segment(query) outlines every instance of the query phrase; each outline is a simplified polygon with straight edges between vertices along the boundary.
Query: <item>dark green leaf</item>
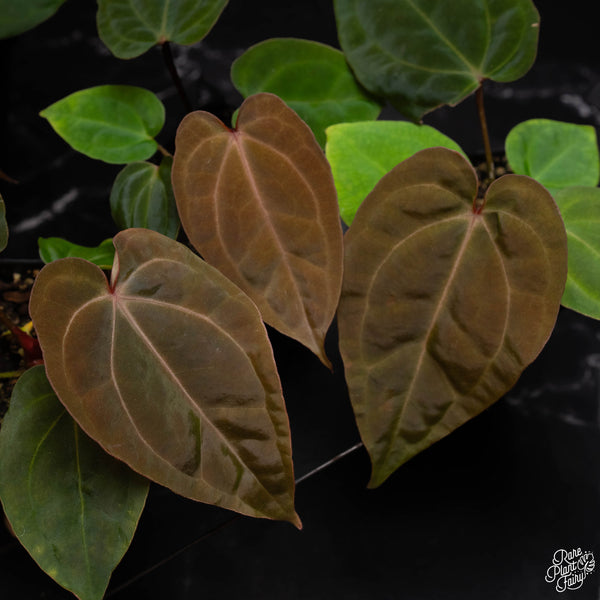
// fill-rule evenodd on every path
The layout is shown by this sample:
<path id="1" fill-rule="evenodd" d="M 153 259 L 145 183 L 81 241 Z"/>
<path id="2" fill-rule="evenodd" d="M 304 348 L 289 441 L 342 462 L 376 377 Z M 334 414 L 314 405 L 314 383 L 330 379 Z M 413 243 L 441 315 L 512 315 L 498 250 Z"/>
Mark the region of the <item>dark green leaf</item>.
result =
<path id="1" fill-rule="evenodd" d="M 108 270 L 112 268 L 114 257 L 114 247 L 111 239 L 104 240 L 98 247 L 88 247 L 79 245 L 69 242 L 62 238 L 52 237 L 50 238 L 38 238 L 38 242 L 40 257 L 45 263 L 49 263 L 55 260 L 68 257 L 77 257 L 85 259 L 97 265 L 103 269 Z"/>
<path id="2" fill-rule="evenodd" d="M 76 150 L 89 156 L 109 163 L 120 164 L 146 159 L 153 155 L 158 148 L 154 138 L 163 127 L 165 116 L 164 107 L 161 102 L 152 92 L 138 87 L 122 85 L 104 85 L 78 91 L 60 100 L 39 113 L 48 120 L 56 132 Z"/>
<path id="3" fill-rule="evenodd" d="M 597 186 L 600 176 L 600 161 L 596 134 L 594 126 L 579 125 L 544 119 L 533 119 L 521 123 L 511 130 L 506 139 L 506 156 L 513 171 L 518 174 L 531 176 L 553 193 L 563 188 L 571 186 Z"/>
<path id="4" fill-rule="evenodd" d="M 381 105 L 365 93 L 356 81 L 340 51 L 324 44 L 300 39 L 285 38 L 267 40 L 252 47 L 232 64 L 231 75 L 233 83 L 245 98 L 259 92 L 270 92 L 280 97 L 309 125 L 322 147 L 325 143 L 325 128 L 335 123 L 361 121 L 376 119 L 381 109 Z"/>
<path id="5" fill-rule="evenodd" d="M 184 45 L 193 44 L 203 39 L 213 26 L 229 0 L 98 0 L 97 26 L 100 37 L 114 55 L 123 59 L 133 58 L 142 54 L 156 44 L 171 41 Z"/>
<path id="6" fill-rule="evenodd" d="M 555 198 L 561 212 L 566 227 L 568 242 L 568 272 L 566 288 L 562 300 L 562 305 L 594 318 L 600 319 L 600 187 L 572 187 L 563 189 L 556 193 Z"/>
<path id="7" fill-rule="evenodd" d="M 485 208 L 480 207 L 476 172 L 460 154 L 440 147 L 421 151 L 394 168 L 380 181 L 359 209 L 345 239 L 344 284 L 338 313 L 340 344 L 350 394 L 361 436 L 374 464 L 370 486 L 380 485 L 397 467 L 489 406 L 513 386 L 523 369 L 537 356 L 553 329 L 565 283 L 567 267 L 567 239 L 560 214 L 549 192 L 531 178 L 509 174 L 493 182 L 487 191 Z"/>
<path id="8" fill-rule="evenodd" d="M 111 453 L 142 474 L 184 496 L 254 516 L 300 522 L 294 510 L 294 484 L 289 427 L 279 380 L 267 334 L 256 306 L 235 285 L 183 245 L 149 229 L 128 229 L 115 235 L 116 256 L 110 284 L 101 269 L 81 259 L 68 258 L 45 265 L 35 280 L 29 310 L 39 339 L 49 380 L 59 397 L 84 431 Z"/>
<path id="9" fill-rule="evenodd" d="M 66 0 L 0 0 L 0 38 L 4 38 L 14 36 L 33 28 L 53 15 Z"/>
<path id="10" fill-rule="evenodd" d="M 460 148 L 455 142 L 432 127 L 399 121 L 376 121 L 361 123 L 344 123 L 332 126 L 327 129 L 326 155 L 331 165 L 336 187 L 341 216 L 346 223 L 350 225 L 359 206 L 380 179 L 397 164 L 422 149 L 439 146 L 462 152 Z"/>
<path id="11" fill-rule="evenodd" d="M 0 433 L 0 493 L 5 513 L 18 539 L 46 573 L 82 600 L 101 600 L 112 572 L 126 551 L 134 534 L 148 492 L 148 481 L 108 455 L 82 432 L 58 400 L 46 378 L 43 365 L 26 372 L 19 380 L 13 392 L 9 410 L 4 419 Z"/>
<path id="12" fill-rule="evenodd" d="M 120 229 L 140 227 L 154 230 L 176 240 L 180 224 L 171 182 L 171 176 L 172 158 L 166 156 L 161 163 L 160 167 L 147 162 L 140 162 L 127 165 L 118 175 L 114 182 L 110 197 L 111 210 L 114 221 Z"/>
<path id="13" fill-rule="evenodd" d="M 456 104 L 479 87 L 482 80 L 511 81 L 523 76 L 534 61 L 537 48 L 539 16 L 531 0 L 458 0 L 433 2 L 429 0 L 335 0 L 335 10 L 341 46 L 358 80 L 372 93 L 388 100 L 406 116 L 417 122 L 424 114 L 443 104 Z"/>

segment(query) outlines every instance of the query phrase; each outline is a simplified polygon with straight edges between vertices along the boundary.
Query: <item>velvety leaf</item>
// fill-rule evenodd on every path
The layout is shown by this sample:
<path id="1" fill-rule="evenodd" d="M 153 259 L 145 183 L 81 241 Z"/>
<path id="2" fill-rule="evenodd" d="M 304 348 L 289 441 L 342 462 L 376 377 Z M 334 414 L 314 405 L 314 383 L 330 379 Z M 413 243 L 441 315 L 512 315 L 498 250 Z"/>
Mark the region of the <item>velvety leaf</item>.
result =
<path id="1" fill-rule="evenodd" d="M 176 240 L 179 230 L 180 224 L 172 188 L 171 177 L 172 158 L 166 156 L 159 166 L 146 162 L 140 162 L 129 164 L 117 175 L 111 192 L 110 201 L 113 219 L 120 229 L 141 227 L 154 230 Z"/>
<path id="2" fill-rule="evenodd" d="M 563 188 L 571 186 L 597 186 L 600 178 L 600 160 L 595 128 L 591 126 L 567 123 L 545 119 L 532 119 L 519 124 L 510 131 L 506 139 L 505 149 L 508 162 L 515 173 L 531 176 L 553 193 Z"/>
<path id="3" fill-rule="evenodd" d="M 112 572 L 129 546 L 145 503 L 149 483 L 123 464 L 108 455 L 82 432 L 59 401 L 46 378 L 43 365 L 26 371 L 14 388 L 9 409 L 3 421 L 0 433 L 0 494 L 6 515 L 18 539 L 46 573 L 82 600 L 102 600 Z"/>
<path id="4" fill-rule="evenodd" d="M 277 95 L 310 126 L 321 146 L 325 145 L 325 128 L 335 123 L 361 121 L 376 119 L 380 112 L 381 105 L 365 93 L 363 89 L 357 82 L 347 64 L 343 53 L 332 47 L 308 40 L 284 38 L 267 40 L 250 48 L 232 64 L 231 74 L 232 82 L 244 97 L 261 92 L 269 92 Z"/>
<path id="5" fill-rule="evenodd" d="M 378 486 L 400 465 L 486 408 L 513 386 L 523 369 L 535 358 L 549 337 L 558 311 L 566 277 L 566 233 L 558 210 L 548 191 L 531 178 L 509 174 L 490 184 L 483 210 L 476 199 L 478 186 L 475 171 L 460 154 L 443 148 L 425 149 L 395 167 L 382 179 L 360 207 L 345 239 L 344 285 L 338 313 L 340 344 L 349 390 L 361 436 L 374 464 L 370 486 Z"/>
<path id="6" fill-rule="evenodd" d="M 5 205 L 2 197 L 0 194 L 0 252 L 5 249 L 8 242 L 8 235 L 9 235 L 5 212 Z"/>
<path id="7" fill-rule="evenodd" d="M 340 44 L 355 75 L 367 90 L 390 101 L 404 115 L 416 121 L 424 114 L 443 104 L 456 104 L 478 88 L 483 78 L 504 82 L 517 79 L 526 73 L 534 61 L 537 49 L 539 16 L 531 0 L 457 0 L 442 2 L 427 0 L 334 0 Z"/>
<path id="8" fill-rule="evenodd" d="M 576 186 L 560 190 L 556 193 L 555 198 L 561 212 L 566 227 L 568 242 L 568 273 L 566 286 L 562 301 L 563 305 L 576 311 L 600 320 L 600 188 Z"/>
<path id="9" fill-rule="evenodd" d="M 439 146 L 462 152 L 458 144 L 432 127 L 403 121 L 375 121 L 356 123 L 343 123 L 331 126 L 327 130 L 326 156 L 331 166 L 337 191 L 341 216 L 346 223 L 350 225 L 359 206 L 380 179 L 395 166 L 418 151 L 426 148 Z"/>
<path id="10" fill-rule="evenodd" d="M 17 35 L 31 29 L 52 16 L 66 0 L 0 0 L 0 39 Z"/>
<path id="11" fill-rule="evenodd" d="M 41 112 L 41 116 L 46 118 L 57 133 L 76 150 L 96 159 L 102 160 L 108 163 L 120 164 L 147 159 L 158 149 L 154 138 L 163 127 L 165 116 L 164 107 L 161 102 L 152 92 L 138 87 L 122 85 L 103 85 L 78 91 L 56 102 Z"/>
<path id="12" fill-rule="evenodd" d="M 145 476 L 185 496 L 253 516 L 287 520 L 300 525 L 293 504 L 294 485 L 288 421 L 272 352 L 261 317 L 253 303 L 232 283 L 180 243 L 148 229 L 129 229 L 115 235 L 116 258 L 110 285 L 99 268 L 81 259 L 69 258 L 46 265 L 37 276 L 30 302 L 30 311 L 43 353 L 48 376 L 57 394 L 83 430 L 111 453 Z"/>
<path id="13" fill-rule="evenodd" d="M 38 238 L 39 253 L 41 258 L 44 263 L 49 263 L 58 259 L 69 257 L 79 257 L 87 260 L 106 270 L 111 270 L 115 254 L 112 239 L 105 240 L 95 247 L 90 247 L 78 245 L 70 242 L 62 238 L 52 237 L 50 238 Z"/>
<path id="14" fill-rule="evenodd" d="M 213 26 L 229 0 L 98 0 L 97 24 L 99 36 L 114 55 L 125 60 L 141 55 L 155 45 L 170 41 L 185 45 L 193 44 L 203 39 Z"/>
<path id="15" fill-rule="evenodd" d="M 182 224 L 191 242 L 203 257 L 243 289 L 257 305 L 266 323 L 309 347 L 325 364 L 329 364 L 324 351 L 324 337 L 335 313 L 341 284 L 342 262 L 342 237 L 335 190 L 330 168 L 321 149 L 307 125 L 277 97 L 271 94 L 258 94 L 246 100 L 240 109 L 236 130 L 231 130 L 210 113 L 199 111 L 186 116 L 178 129 L 173 170 L 173 186 Z"/>

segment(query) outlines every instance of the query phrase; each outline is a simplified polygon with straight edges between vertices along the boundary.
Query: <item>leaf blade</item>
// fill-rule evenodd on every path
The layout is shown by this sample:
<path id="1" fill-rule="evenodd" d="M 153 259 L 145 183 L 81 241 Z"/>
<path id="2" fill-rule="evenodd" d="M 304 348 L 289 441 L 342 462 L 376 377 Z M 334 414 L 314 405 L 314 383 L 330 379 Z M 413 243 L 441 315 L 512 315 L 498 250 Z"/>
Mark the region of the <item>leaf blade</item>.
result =
<path id="1" fill-rule="evenodd" d="M 212 115 L 200 111 L 186 116 L 178 131 L 173 171 L 173 185 L 182 224 L 191 242 L 204 258 L 242 288 L 257 305 L 265 322 L 307 346 L 328 366 L 328 360 L 324 351 L 324 338 L 335 312 L 341 283 L 342 255 L 341 229 L 334 184 L 329 166 L 310 129 L 280 99 L 270 94 L 258 94 L 246 100 L 240 110 L 237 129 L 233 132 Z"/>
<path id="2" fill-rule="evenodd" d="M 455 152 L 437 148 L 422 151 L 397 166 L 379 183 L 359 210 L 346 238 L 345 277 L 339 311 L 340 347 L 346 370 L 349 389 L 361 435 L 373 461 L 372 488 L 382 483 L 398 466 L 486 408 L 512 386 L 523 368 L 535 358 L 552 330 L 566 276 L 566 239 L 560 216 L 547 191 L 527 177 L 505 176 L 489 187 L 484 213 L 472 210 L 478 184 L 472 167 Z"/>
<path id="3" fill-rule="evenodd" d="M 149 483 L 105 453 L 78 428 L 59 401 L 46 378 L 43 365 L 28 370 L 18 381 L 0 433 L 0 454 L 3 458 L 0 468 L 0 493 L 6 514 L 18 538 L 42 569 L 60 584 L 83 600 L 101 600 L 112 572 L 129 546 L 145 503 Z"/>
<path id="4" fill-rule="evenodd" d="M 3 16 L 0 20 L 0 38 L 5 38 L 18 35 L 35 27 L 52 16 L 66 0 L 29 0 L 26 4 L 17 0 L 0 0 L 0 14 Z"/>
<path id="5" fill-rule="evenodd" d="M 98 268 L 77 258 L 50 263 L 39 274 L 32 293 L 31 311 L 51 383 L 82 428 L 109 452 L 149 478 L 185 496 L 253 516 L 286 520 L 301 525 L 293 506 L 294 485 L 288 422 L 272 352 L 256 307 L 233 284 L 182 245 L 154 231 L 132 228 L 114 237 L 117 257 L 110 286 Z M 233 369 L 237 378 L 227 377 Z"/>
<path id="6" fill-rule="evenodd" d="M 112 243 L 112 238 L 105 240 L 95 247 L 90 247 L 78 245 L 61 238 L 54 237 L 50 238 L 38 238 L 38 246 L 41 260 L 46 264 L 59 259 L 69 257 L 78 257 L 89 261 L 103 269 L 110 270 L 112 267 L 114 259 L 114 247 Z"/>

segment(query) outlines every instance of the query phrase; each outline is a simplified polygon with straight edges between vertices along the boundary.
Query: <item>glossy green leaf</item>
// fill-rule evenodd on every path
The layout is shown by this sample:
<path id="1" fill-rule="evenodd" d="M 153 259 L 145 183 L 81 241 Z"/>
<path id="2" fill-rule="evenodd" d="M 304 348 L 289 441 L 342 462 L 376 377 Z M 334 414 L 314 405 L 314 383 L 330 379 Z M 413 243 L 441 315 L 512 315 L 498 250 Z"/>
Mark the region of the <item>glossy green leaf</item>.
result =
<path id="1" fill-rule="evenodd" d="M 110 202 L 113 219 L 120 229 L 141 227 L 154 230 L 176 240 L 180 228 L 180 224 L 172 188 L 171 177 L 172 158 L 166 156 L 159 166 L 146 162 L 140 162 L 129 164 L 117 175 L 110 196 Z"/>
<path id="2" fill-rule="evenodd" d="M 29 30 L 51 17 L 66 0 L 0 0 L 0 38 L 4 38 L 14 36 Z"/>
<path id="3" fill-rule="evenodd" d="M 111 270 L 115 254 L 112 239 L 105 240 L 95 247 L 88 247 L 72 243 L 62 238 L 54 237 L 49 238 L 38 238 L 38 244 L 40 257 L 45 264 L 59 259 L 69 257 L 79 257 L 87 260 L 106 270 Z"/>
<path id="4" fill-rule="evenodd" d="M 244 97 L 263 92 L 275 93 L 310 126 L 321 146 L 325 145 L 325 129 L 335 123 L 361 121 L 376 119 L 382 106 L 366 93 L 357 82 L 347 64 L 343 53 L 332 47 L 308 40 L 284 38 L 267 40 L 250 48 L 232 64 L 231 75 L 233 83 Z"/>
<path id="5" fill-rule="evenodd" d="M 8 242 L 8 234 L 9 236 L 7 221 L 6 223 L 5 205 L 2 197 L 0 194 L 0 252 L 5 249 Z"/>
<path id="6" fill-rule="evenodd" d="M 182 495 L 253 516 L 287 520 L 300 525 L 293 504 L 294 485 L 289 428 L 281 388 L 267 334 L 256 307 L 235 285 L 180 243 L 148 229 L 129 229 L 115 235 L 116 259 L 110 284 L 98 267 L 81 259 L 69 258 L 47 264 L 36 277 L 29 309 L 42 350 L 48 377 L 57 394 L 84 431 L 111 453 L 140 473 Z"/>
<path id="7" fill-rule="evenodd" d="M 76 150 L 96 159 L 102 160 L 108 163 L 120 164 L 147 159 L 158 149 L 154 138 L 163 127 L 165 116 L 164 107 L 159 99 L 151 92 L 142 88 L 124 85 L 103 85 L 78 91 L 56 102 L 40 113 L 63 139 Z"/>
<path id="8" fill-rule="evenodd" d="M 537 49 L 539 16 L 531 0 L 456 0 L 450 1 L 414 0 L 334 0 L 340 44 L 358 80 L 371 92 L 390 101 L 406 117 L 418 121 L 424 114 L 443 104 L 456 104 L 478 88 L 483 78 L 504 82 L 517 79 L 526 73 L 534 61 Z"/>
<path id="9" fill-rule="evenodd" d="M 561 212 L 566 227 L 568 242 L 568 272 L 566 288 L 562 300 L 563 305 L 593 318 L 600 319 L 600 188 L 576 186 L 564 189 L 556 193 L 555 198 Z"/>
<path id="10" fill-rule="evenodd" d="M 571 186 L 597 186 L 600 178 L 600 160 L 596 134 L 594 126 L 580 125 L 544 119 L 532 119 L 519 124 L 510 131 L 506 139 L 505 150 L 509 165 L 515 173 L 531 176 L 553 193 L 563 188 Z"/>
<path id="11" fill-rule="evenodd" d="M 37 366 L 26 372 L 19 380 L 13 392 L 9 410 L 4 419 L 0 433 L 0 493 L 5 513 L 18 539 L 46 573 L 82 600 L 102 600 L 112 572 L 129 546 L 145 503 L 149 482 L 106 453 L 80 430 L 58 399 L 47 380 L 43 366 Z"/>
<path id="12" fill-rule="evenodd" d="M 362 438 L 374 464 L 370 486 L 378 486 L 400 465 L 485 409 L 513 386 L 523 369 L 537 356 L 552 331 L 564 289 L 567 265 L 565 229 L 551 194 L 531 178 L 509 174 L 490 184 L 483 211 L 477 198 L 478 186 L 475 170 L 460 154 L 443 148 L 425 149 L 395 167 L 382 179 L 360 207 L 345 239 L 344 285 L 338 313 L 340 344 L 350 395 Z"/>
<path id="13" fill-rule="evenodd" d="M 458 144 L 432 127 L 400 121 L 376 121 L 359 123 L 343 123 L 331 126 L 327 130 L 326 156 L 331 166 L 337 191 L 341 216 L 346 223 L 350 225 L 359 206 L 380 179 L 395 166 L 418 151 L 428 148 L 439 146 L 462 152 Z"/>
<path id="14" fill-rule="evenodd" d="M 240 109 L 236 130 L 231 130 L 210 113 L 199 111 L 186 116 L 178 129 L 173 170 L 173 184 L 181 221 L 190 241 L 203 257 L 243 289 L 257 305 L 267 323 L 311 349 L 325 364 L 329 364 L 324 349 L 324 337 L 336 311 L 341 285 L 342 261 L 342 236 L 335 189 L 330 168 L 322 151 L 307 125 L 274 94 L 258 94 L 246 100 Z"/>
<path id="15" fill-rule="evenodd" d="M 193 44 L 203 39 L 214 25 L 229 0 L 98 0 L 97 24 L 99 36 L 114 55 L 125 60 L 141 55 L 155 45 L 170 41 L 183 45 Z"/>

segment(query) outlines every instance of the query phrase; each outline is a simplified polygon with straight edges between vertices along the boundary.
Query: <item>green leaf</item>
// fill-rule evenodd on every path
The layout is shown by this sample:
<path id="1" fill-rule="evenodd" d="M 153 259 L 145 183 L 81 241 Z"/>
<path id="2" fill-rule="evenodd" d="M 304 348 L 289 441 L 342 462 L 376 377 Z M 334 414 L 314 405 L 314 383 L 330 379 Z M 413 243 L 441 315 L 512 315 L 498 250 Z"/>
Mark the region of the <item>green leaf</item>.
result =
<path id="1" fill-rule="evenodd" d="M 256 306 L 235 285 L 182 244 L 148 229 L 128 229 L 115 235 L 116 256 L 110 284 L 101 269 L 81 259 L 69 258 L 47 264 L 36 278 L 30 301 L 30 312 L 42 351 L 49 380 L 58 396 L 81 427 L 107 451 L 147 477 L 185 496 L 257 517 L 286 520 L 301 525 L 294 509 L 294 484 L 289 427 L 281 387 L 267 333 Z"/>
<path id="2" fill-rule="evenodd" d="M 250 48 L 232 64 L 231 75 L 233 83 L 245 98 L 262 91 L 276 94 L 309 125 L 321 146 L 325 145 L 325 129 L 335 123 L 361 121 L 376 119 L 382 106 L 363 91 L 355 79 L 347 64 L 343 54 L 339 50 L 320 43 L 299 39 L 285 38 L 267 40 Z"/>
<path id="3" fill-rule="evenodd" d="M 178 128 L 173 172 L 173 185 L 182 224 L 192 244 L 204 258 L 248 294 L 258 307 L 265 322 L 311 349 L 326 366 L 330 364 L 324 350 L 325 335 L 334 317 L 340 293 L 342 272 L 342 235 L 334 183 L 329 165 L 307 124 L 276 95 L 262 93 L 250 97 L 241 106 L 236 130 L 232 131 L 213 115 L 201 110 L 186 116 Z"/>
<path id="4" fill-rule="evenodd" d="M 345 237 L 344 285 L 338 314 L 340 345 L 350 394 L 361 436 L 374 464 L 370 486 L 380 485 L 397 467 L 491 405 L 514 385 L 523 369 L 538 355 L 553 329 L 565 283 L 567 268 L 567 240 L 560 213 L 547 190 L 531 178 L 509 174 L 494 181 L 487 190 L 484 209 L 478 199 L 478 178 L 472 166 L 457 152 L 437 147 L 421 151 L 392 169 L 379 183 L 363 203 Z"/>
<path id="5" fill-rule="evenodd" d="M 510 131 L 506 139 L 505 151 L 509 164 L 515 173 L 531 176 L 553 193 L 563 188 L 573 186 L 597 186 L 600 178 L 600 160 L 595 128 L 592 126 L 567 123 L 545 119 L 532 119 L 519 124 Z"/>
<path id="6" fill-rule="evenodd" d="M 9 236 L 8 226 L 6 220 L 5 205 L 2 197 L 0 194 L 0 252 L 6 248 L 8 241 L 8 234 Z"/>
<path id="7" fill-rule="evenodd" d="M 0 0 L 0 38 L 5 38 L 17 35 L 33 28 L 53 15 L 66 0 Z"/>
<path id="8" fill-rule="evenodd" d="M 115 254 L 112 239 L 105 240 L 95 247 L 90 247 L 78 245 L 70 242 L 62 238 L 54 237 L 49 238 L 38 238 L 38 244 L 40 257 L 46 264 L 59 259 L 69 257 L 78 257 L 89 261 L 106 270 L 111 270 L 113 263 Z"/>
<path id="9" fill-rule="evenodd" d="M 122 85 L 104 85 L 78 91 L 56 102 L 40 113 L 61 137 L 76 150 L 96 159 L 115 164 L 122 164 L 146 159 L 153 155 L 158 148 L 154 138 L 164 126 L 165 114 L 164 107 L 161 102 L 152 92 L 138 87 Z"/>
<path id="10" fill-rule="evenodd" d="M 478 88 L 483 78 L 504 82 L 517 79 L 526 73 L 533 63 L 537 49 L 539 15 L 531 0 L 463 0 L 443 1 L 421 0 L 335 0 L 335 10 L 340 44 L 358 80 L 372 93 L 388 100 L 403 114 L 416 122 L 426 113 L 443 104 L 456 104 Z"/>
<path id="11" fill-rule="evenodd" d="M 125 60 L 141 55 L 155 45 L 170 41 L 183 45 L 193 44 L 203 39 L 214 25 L 229 0 L 98 0 L 97 24 L 99 36 L 114 55 Z"/>
<path id="12" fill-rule="evenodd" d="M 439 146 L 462 152 L 458 144 L 432 127 L 399 121 L 377 121 L 361 123 L 344 123 L 332 126 L 327 129 L 326 156 L 331 166 L 337 191 L 341 216 L 346 223 L 350 225 L 359 206 L 380 179 L 396 165 L 422 149 Z"/>
<path id="13" fill-rule="evenodd" d="M 160 167 L 147 162 L 140 162 L 127 165 L 116 177 L 110 196 L 110 202 L 112 215 L 115 222 L 120 229 L 139 227 L 151 229 L 176 240 L 180 227 L 180 223 L 172 188 L 171 179 L 172 157 L 165 157 L 162 161 Z"/>
<path id="14" fill-rule="evenodd" d="M 101 600 L 113 570 L 129 547 L 147 496 L 148 482 L 108 455 L 82 432 L 59 401 L 47 380 L 43 365 L 28 370 L 19 380 L 13 392 L 9 409 L 3 421 L 0 433 L 0 493 L 5 513 L 18 539 L 46 573 L 82 600 Z"/>
<path id="15" fill-rule="evenodd" d="M 600 188 L 576 186 L 560 190 L 556 193 L 555 198 L 561 212 L 566 227 L 568 242 L 568 272 L 566 288 L 562 300 L 562 305 L 593 318 L 600 319 Z"/>

